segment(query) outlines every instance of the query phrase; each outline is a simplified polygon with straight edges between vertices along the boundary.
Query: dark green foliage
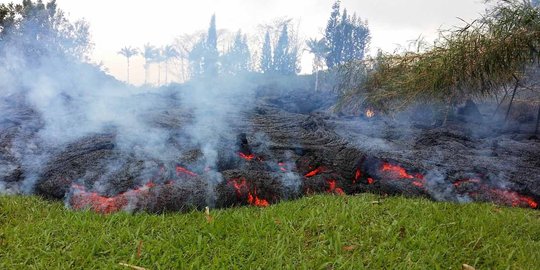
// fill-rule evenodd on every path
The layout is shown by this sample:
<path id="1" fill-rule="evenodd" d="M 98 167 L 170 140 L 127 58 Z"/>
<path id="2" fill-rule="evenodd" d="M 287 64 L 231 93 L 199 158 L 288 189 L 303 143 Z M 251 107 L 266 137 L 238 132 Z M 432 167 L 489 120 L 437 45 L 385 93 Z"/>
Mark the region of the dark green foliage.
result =
<path id="1" fill-rule="evenodd" d="M 364 22 L 354 13 L 352 17 L 348 14 L 346 8 L 341 15 L 340 8 L 340 1 L 336 1 L 332 8 L 332 12 L 328 21 L 327 26 L 325 31 L 324 42 L 327 48 L 327 52 L 325 56 L 326 65 L 330 68 L 344 64 L 352 60 L 361 60 L 364 58 L 370 39 L 370 33 L 366 22 Z"/>
<path id="2" fill-rule="evenodd" d="M 338 64 L 339 59 L 341 58 L 342 44 L 343 39 L 342 39 L 339 25 L 340 9 L 340 1 L 338 0 L 332 5 L 332 10 L 325 32 L 325 37 L 324 39 L 329 52 L 326 57 L 326 63 L 329 68 L 331 68 Z"/>
<path id="3" fill-rule="evenodd" d="M 24 0 L 22 4 L 15 4 L 13 3 L 0 5 L 0 39 L 3 53 L 14 48 L 22 51 L 22 55 L 26 61 L 38 62 L 41 56 L 52 56 L 71 57 L 77 59 L 86 59 L 88 53 L 92 45 L 90 41 L 88 24 L 84 21 L 78 21 L 71 23 L 57 6 L 54 0 L 46 4 L 40 0 L 36 2 L 29 0 Z"/>

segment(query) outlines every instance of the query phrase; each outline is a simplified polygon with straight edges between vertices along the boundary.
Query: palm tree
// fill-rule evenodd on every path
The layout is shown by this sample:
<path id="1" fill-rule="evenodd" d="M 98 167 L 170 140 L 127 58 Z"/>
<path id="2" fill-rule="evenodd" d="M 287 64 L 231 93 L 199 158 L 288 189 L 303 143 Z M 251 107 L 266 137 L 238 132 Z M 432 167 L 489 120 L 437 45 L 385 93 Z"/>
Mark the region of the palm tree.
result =
<path id="1" fill-rule="evenodd" d="M 323 66 L 324 60 L 329 51 L 329 50 L 325 43 L 324 39 L 316 40 L 318 39 L 311 39 L 305 42 L 308 48 L 307 50 L 311 53 L 314 54 L 314 58 L 313 67 L 314 68 L 316 77 L 315 82 L 315 91 L 318 91 L 319 81 L 319 70 L 323 68 Z"/>
<path id="2" fill-rule="evenodd" d="M 158 54 L 158 50 L 153 46 L 148 43 L 144 45 L 142 54 L 145 60 L 144 68 L 145 70 L 145 86 L 147 83 L 148 73 L 150 66 L 151 63 L 154 62 Z"/>
<path id="3" fill-rule="evenodd" d="M 139 51 L 135 48 L 130 47 L 132 46 L 127 46 L 123 48 L 117 53 L 123 55 L 127 60 L 127 82 L 129 85 L 130 79 L 130 58 L 139 54 Z"/>
<path id="4" fill-rule="evenodd" d="M 163 60 L 165 64 L 165 84 L 167 84 L 168 80 L 168 63 L 171 59 L 179 57 L 179 54 L 177 50 L 171 45 L 168 45 L 164 47 L 162 53 Z"/>

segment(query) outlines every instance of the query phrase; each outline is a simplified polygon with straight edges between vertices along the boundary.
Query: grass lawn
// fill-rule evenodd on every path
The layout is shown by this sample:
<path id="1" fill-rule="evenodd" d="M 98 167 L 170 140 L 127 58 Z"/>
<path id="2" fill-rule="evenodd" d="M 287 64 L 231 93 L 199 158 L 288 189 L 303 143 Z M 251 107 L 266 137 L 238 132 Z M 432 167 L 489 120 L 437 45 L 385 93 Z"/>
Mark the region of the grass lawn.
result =
<path id="1" fill-rule="evenodd" d="M 351 197 L 327 196 L 313 196 L 264 208 L 248 207 L 211 211 L 212 221 L 208 222 L 204 212 L 159 215 L 122 213 L 109 215 L 103 215 L 86 212 L 75 212 L 65 209 L 62 203 L 51 202 L 35 197 L 0 197 L 0 269 L 130 269 L 118 264 L 125 263 L 151 269 L 409 269 L 461 269 L 461 264 L 466 263 L 480 269 L 540 269 L 540 211 L 499 207 L 491 204 L 466 204 L 434 203 L 428 200 L 397 197 L 384 198 L 379 196 L 365 194 Z"/>

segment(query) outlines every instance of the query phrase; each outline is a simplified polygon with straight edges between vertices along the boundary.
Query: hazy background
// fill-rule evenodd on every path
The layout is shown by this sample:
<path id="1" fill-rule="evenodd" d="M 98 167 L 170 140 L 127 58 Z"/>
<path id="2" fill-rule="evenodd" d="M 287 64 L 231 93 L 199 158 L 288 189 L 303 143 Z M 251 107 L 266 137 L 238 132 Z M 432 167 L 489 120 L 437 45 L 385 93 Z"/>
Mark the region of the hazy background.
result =
<path id="1" fill-rule="evenodd" d="M 299 26 L 301 39 L 320 38 L 326 25 L 334 0 L 199 0 L 195 1 L 149 0 L 57 0 L 58 6 L 73 20 L 83 18 L 90 23 L 92 40 L 95 45 L 91 61 L 104 64 L 110 74 L 121 80 L 126 80 L 126 67 L 125 58 L 116 53 L 124 46 L 142 47 L 146 43 L 161 46 L 173 43 L 174 39 L 182 34 L 189 34 L 198 31 L 207 31 L 211 14 L 216 13 L 218 29 L 227 29 L 234 32 L 241 28 L 247 35 L 262 35 L 257 28 L 258 24 L 271 23 L 275 18 L 286 17 L 295 19 Z M 405 46 L 412 40 L 416 39 L 421 35 L 428 40 L 435 38 L 437 29 L 463 24 L 458 17 L 467 21 L 477 18 L 486 5 L 480 0 L 343 0 L 342 5 L 351 15 L 354 11 L 362 18 L 368 21 L 372 37 L 370 53 L 376 52 L 378 48 L 389 51 L 393 50 L 399 45 Z M 139 56 L 132 58 L 131 73 L 131 83 L 142 84 L 144 80 L 143 58 Z M 305 51 L 302 58 L 302 73 L 312 72 L 311 55 Z M 152 69 L 149 81 L 154 81 L 157 71 Z M 262 43 L 250 50 L 260 50 Z M 0 0 L 0 4 L 13 1 Z M 173 80 L 174 74 L 169 74 Z"/>

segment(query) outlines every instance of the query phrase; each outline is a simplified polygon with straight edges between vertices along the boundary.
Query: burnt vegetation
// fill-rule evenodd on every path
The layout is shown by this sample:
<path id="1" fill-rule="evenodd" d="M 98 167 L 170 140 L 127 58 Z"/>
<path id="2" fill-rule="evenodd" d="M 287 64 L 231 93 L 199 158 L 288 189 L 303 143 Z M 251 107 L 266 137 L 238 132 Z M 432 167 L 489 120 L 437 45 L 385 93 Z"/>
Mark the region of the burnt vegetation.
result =
<path id="1" fill-rule="evenodd" d="M 149 44 L 141 51 L 148 65 L 171 58 L 184 55 L 188 61 L 191 78 L 187 82 L 155 88 L 126 85 L 105 74 L 99 67 L 84 61 L 91 46 L 86 22 L 68 22 L 53 1 L 48 3 L 25 1 L 21 4 L 0 5 L 0 75 L 3 79 L 0 89 L 0 193 L 37 194 L 49 199 L 63 200 L 70 209 L 89 209 L 101 213 L 121 211 L 147 211 L 155 213 L 248 205 L 262 207 L 316 193 L 347 195 L 369 192 L 378 194 L 418 196 L 440 201 L 467 202 L 491 202 L 504 205 L 537 209 L 540 200 L 540 142 L 536 136 L 540 106 L 534 74 L 538 73 L 540 10 L 529 3 L 507 1 L 495 4 L 485 17 L 443 36 L 434 47 L 422 51 L 393 54 L 380 53 L 376 58 L 364 59 L 370 34 L 367 23 L 340 10 L 339 1 L 334 6 L 324 38 L 310 40 L 307 44 L 316 61 L 315 75 L 298 75 L 300 44 L 288 20 L 264 32 L 260 63 L 254 69 L 245 35 L 237 31 L 232 47 L 225 53 L 217 51 L 216 16 L 212 17 L 208 31 L 183 55 L 181 49 L 169 47 L 158 50 Z M 128 46 L 119 51 L 128 61 L 128 81 L 130 59 L 140 51 Z M 273 32 L 278 33 L 275 43 L 270 40 Z M 319 66 L 329 67 L 319 76 Z"/>

